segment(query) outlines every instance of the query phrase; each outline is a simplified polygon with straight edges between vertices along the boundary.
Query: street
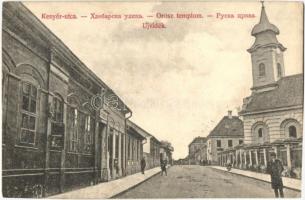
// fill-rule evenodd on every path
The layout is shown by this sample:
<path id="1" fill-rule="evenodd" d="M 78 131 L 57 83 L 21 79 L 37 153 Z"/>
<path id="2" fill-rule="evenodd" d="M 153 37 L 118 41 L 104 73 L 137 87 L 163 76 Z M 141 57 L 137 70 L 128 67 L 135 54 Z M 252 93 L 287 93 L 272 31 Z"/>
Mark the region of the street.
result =
<path id="1" fill-rule="evenodd" d="M 226 172 L 221 171 L 207 167 L 193 165 L 189 166 L 186 165 L 182 166 L 173 166 L 168 171 L 168 176 L 162 176 L 159 174 L 136 187 L 114 198 L 225 198 L 223 197 L 230 198 L 270 198 L 274 197 L 274 194 L 270 184 L 265 182 Z M 285 197 L 296 198 L 300 198 L 301 193 L 296 191 L 284 188 Z"/>

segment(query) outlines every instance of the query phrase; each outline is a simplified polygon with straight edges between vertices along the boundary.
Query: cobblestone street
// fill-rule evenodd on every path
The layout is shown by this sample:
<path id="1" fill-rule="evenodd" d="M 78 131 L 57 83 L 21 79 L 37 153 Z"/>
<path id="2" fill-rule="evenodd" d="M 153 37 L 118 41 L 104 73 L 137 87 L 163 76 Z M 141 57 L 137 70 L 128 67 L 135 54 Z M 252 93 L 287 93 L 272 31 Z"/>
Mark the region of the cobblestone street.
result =
<path id="1" fill-rule="evenodd" d="M 258 198 L 262 197 L 266 198 L 270 198 L 274 197 L 274 194 L 270 184 L 265 182 L 246 177 L 217 170 L 208 167 L 198 166 L 186 166 L 173 166 L 168 171 L 168 176 L 162 176 L 159 174 L 136 187 L 116 197 L 117 198 L 211 198 L 215 197 L 220 198 L 226 197 L 231 198 L 237 197 L 242 198 Z M 299 197 L 302 193 L 284 188 L 285 197 Z"/>

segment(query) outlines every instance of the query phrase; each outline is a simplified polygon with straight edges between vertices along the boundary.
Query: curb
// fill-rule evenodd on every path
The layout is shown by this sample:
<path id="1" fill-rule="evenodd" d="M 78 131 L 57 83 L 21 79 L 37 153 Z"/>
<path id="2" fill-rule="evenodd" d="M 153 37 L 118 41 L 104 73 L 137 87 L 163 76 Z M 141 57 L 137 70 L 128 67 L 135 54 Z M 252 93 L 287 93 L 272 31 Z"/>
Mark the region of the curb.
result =
<path id="1" fill-rule="evenodd" d="M 245 177 L 250 178 L 261 181 L 268 183 L 272 183 L 270 181 L 266 181 L 261 179 L 250 176 L 245 175 L 236 173 L 229 171 L 222 170 L 217 168 L 210 167 L 210 168 L 220 171 L 229 173 L 242 176 Z M 299 192 L 301 192 L 301 191 L 300 189 L 292 188 L 288 186 L 282 186 L 285 188 Z"/>
<path id="2" fill-rule="evenodd" d="M 118 193 L 114 195 L 109 197 L 109 199 L 112 198 L 116 198 L 116 197 L 125 193 L 136 187 L 152 178 L 161 173 L 161 171 L 157 172 L 156 174 L 154 174 L 141 182 L 138 183 L 132 186 L 125 190 Z"/>

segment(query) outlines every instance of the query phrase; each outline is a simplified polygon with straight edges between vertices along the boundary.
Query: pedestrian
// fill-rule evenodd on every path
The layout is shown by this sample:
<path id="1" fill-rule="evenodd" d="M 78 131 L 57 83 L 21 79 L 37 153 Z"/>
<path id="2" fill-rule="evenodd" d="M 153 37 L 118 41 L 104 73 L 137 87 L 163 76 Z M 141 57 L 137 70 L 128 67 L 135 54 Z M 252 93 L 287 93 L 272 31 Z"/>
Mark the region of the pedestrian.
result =
<path id="1" fill-rule="evenodd" d="M 278 159 L 276 159 L 276 155 L 273 151 L 270 155 L 270 160 L 267 165 L 267 173 L 271 175 L 271 185 L 274 190 L 275 194 L 275 197 L 279 198 L 279 193 L 281 198 L 285 197 L 284 196 L 283 190 L 282 173 L 284 169 L 284 168 L 281 161 Z"/>
<path id="2" fill-rule="evenodd" d="M 167 177 L 167 169 L 166 168 L 167 164 L 167 160 L 162 160 L 161 163 L 161 175 L 162 177 L 164 172 Z"/>
<path id="3" fill-rule="evenodd" d="M 145 173 L 146 161 L 144 156 L 143 156 L 140 163 L 141 165 L 141 171 L 143 175 Z"/>

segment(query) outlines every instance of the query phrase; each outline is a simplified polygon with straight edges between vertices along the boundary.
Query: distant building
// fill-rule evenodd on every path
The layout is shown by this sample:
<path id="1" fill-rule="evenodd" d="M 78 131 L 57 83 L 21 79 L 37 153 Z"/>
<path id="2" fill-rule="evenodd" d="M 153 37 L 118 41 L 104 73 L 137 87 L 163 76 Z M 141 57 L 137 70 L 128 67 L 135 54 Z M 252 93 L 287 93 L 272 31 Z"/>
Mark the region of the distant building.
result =
<path id="1" fill-rule="evenodd" d="M 244 98 L 242 110 L 239 114 L 243 119 L 244 125 L 245 144 L 240 146 L 233 152 L 226 151 L 220 156 L 221 164 L 225 163 L 223 159 L 229 155 L 235 155 L 235 166 L 244 169 L 250 169 L 264 172 L 271 152 L 275 152 L 277 156 L 284 164 L 286 173 L 290 176 L 300 177 L 301 173 L 302 157 L 303 113 L 303 74 L 298 74 L 290 76 L 285 76 L 285 70 L 283 54 L 286 49 L 277 39 L 276 35 L 279 35 L 279 29 L 268 21 L 264 5 L 261 10 L 261 16 L 258 24 L 253 27 L 252 34 L 255 38 L 255 42 L 248 51 L 251 55 L 253 84 L 251 96 Z"/>
<path id="2" fill-rule="evenodd" d="M 228 116 L 224 116 L 220 122 L 217 125 L 210 133 L 207 138 L 207 159 L 209 164 L 217 164 L 218 162 L 218 157 L 217 153 L 227 148 L 232 148 L 238 145 L 243 143 L 244 134 L 243 131 L 243 123 L 241 119 L 240 119 L 236 116 L 232 116 L 232 111 L 228 111 Z"/>
<path id="3" fill-rule="evenodd" d="M 160 156 L 161 142 L 158 140 L 152 135 L 142 128 L 137 125 L 133 122 L 129 120 L 127 120 L 128 125 L 132 127 L 146 139 L 143 142 L 143 156 L 145 157 L 146 163 L 146 169 L 154 168 L 155 167 L 160 166 Z M 131 163 L 130 161 L 129 166 Z"/>
<path id="4" fill-rule="evenodd" d="M 200 164 L 206 160 L 206 154 L 204 154 L 204 149 L 206 146 L 206 137 L 195 137 L 192 142 L 188 145 L 189 151 L 188 157 L 189 159 L 189 164 L 195 164 L 199 165 Z"/>

